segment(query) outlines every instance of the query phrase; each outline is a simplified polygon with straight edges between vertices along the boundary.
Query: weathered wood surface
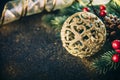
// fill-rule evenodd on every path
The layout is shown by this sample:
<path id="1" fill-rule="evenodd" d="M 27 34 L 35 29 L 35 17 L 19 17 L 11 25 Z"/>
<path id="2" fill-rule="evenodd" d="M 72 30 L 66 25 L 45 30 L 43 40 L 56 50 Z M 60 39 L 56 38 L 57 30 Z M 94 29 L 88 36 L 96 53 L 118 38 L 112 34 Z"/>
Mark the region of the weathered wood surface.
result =
<path id="1" fill-rule="evenodd" d="M 44 24 L 42 24 L 41 20 L 41 16 L 43 15 L 35 15 L 33 16 L 27 17 L 18 21 L 5 25 L 0 28 L 0 74 L 0 79 L 3 80 L 111 80 L 109 79 L 113 80 L 112 76 L 109 76 L 109 78 L 102 78 L 102 79 L 92 73 L 89 72 L 88 68 L 86 68 L 84 64 L 85 62 L 86 61 L 79 59 L 81 58 L 75 57 L 73 56 L 68 53 L 67 52 L 62 46 L 61 40 L 54 34 L 54 30 L 53 30 L 49 27 L 48 27 Z"/>

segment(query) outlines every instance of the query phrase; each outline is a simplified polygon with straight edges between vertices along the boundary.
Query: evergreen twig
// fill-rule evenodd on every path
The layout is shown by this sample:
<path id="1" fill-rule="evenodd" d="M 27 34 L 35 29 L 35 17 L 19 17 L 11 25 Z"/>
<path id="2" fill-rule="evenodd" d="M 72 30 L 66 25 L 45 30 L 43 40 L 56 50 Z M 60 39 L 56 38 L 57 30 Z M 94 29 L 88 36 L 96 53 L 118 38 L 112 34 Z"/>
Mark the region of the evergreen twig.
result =
<path id="1" fill-rule="evenodd" d="M 101 56 L 101 57 L 94 60 L 93 62 L 93 66 L 97 72 L 97 73 L 102 74 L 104 74 L 112 70 L 116 70 L 120 65 L 120 62 L 116 63 L 112 61 L 112 55 L 116 53 L 115 51 L 109 51 L 105 53 Z"/>

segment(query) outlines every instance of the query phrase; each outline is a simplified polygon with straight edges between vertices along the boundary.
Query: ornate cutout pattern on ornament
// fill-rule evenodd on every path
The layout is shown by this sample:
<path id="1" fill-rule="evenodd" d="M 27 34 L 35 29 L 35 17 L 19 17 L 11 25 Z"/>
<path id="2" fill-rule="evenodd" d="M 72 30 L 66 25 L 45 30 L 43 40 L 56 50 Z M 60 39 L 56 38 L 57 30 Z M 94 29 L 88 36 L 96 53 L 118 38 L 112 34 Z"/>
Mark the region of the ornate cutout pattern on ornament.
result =
<path id="1" fill-rule="evenodd" d="M 104 23 L 95 15 L 91 13 L 87 12 L 78 12 L 76 13 L 71 16 L 64 22 L 61 32 L 61 38 L 63 45 L 69 53 L 75 56 L 78 56 L 82 58 L 85 57 L 90 56 L 96 53 L 97 52 L 98 52 L 105 42 L 106 38 L 106 29 Z"/>

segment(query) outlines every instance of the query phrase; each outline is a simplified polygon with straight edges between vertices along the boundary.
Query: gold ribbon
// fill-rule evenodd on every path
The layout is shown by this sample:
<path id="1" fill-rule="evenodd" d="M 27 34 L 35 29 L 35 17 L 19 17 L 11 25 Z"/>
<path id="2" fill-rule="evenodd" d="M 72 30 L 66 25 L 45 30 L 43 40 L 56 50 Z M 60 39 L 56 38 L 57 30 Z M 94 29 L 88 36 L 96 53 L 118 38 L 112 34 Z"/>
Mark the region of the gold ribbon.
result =
<path id="1" fill-rule="evenodd" d="M 3 25 L 5 17 L 5 13 L 7 9 L 7 7 L 5 6 L 3 11 L 2 14 L 0 21 L 1 21 L 0 26 L 1 27 Z"/>
<path id="2" fill-rule="evenodd" d="M 25 15 L 26 17 L 28 6 L 28 0 L 22 0 L 22 5 L 23 3 L 22 8 L 21 17 L 20 18 L 24 17 Z"/>

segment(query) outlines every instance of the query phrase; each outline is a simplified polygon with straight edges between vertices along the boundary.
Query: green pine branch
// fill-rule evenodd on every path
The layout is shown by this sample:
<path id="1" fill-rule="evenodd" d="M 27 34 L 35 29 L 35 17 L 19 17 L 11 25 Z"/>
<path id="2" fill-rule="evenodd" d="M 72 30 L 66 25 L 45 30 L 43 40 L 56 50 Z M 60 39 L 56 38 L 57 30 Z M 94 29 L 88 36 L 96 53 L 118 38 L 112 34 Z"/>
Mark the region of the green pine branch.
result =
<path id="1" fill-rule="evenodd" d="M 63 24 L 67 18 L 67 16 L 57 16 L 59 17 L 55 17 L 53 18 L 55 19 L 51 20 L 51 24 L 53 28 L 57 31 L 60 31 L 62 27 Z"/>
<path id="2" fill-rule="evenodd" d="M 98 72 L 96 73 L 103 74 L 104 74 L 112 70 L 116 70 L 119 66 L 120 68 L 120 62 L 116 63 L 112 61 L 112 58 L 113 54 L 117 53 L 114 51 L 109 51 L 105 53 L 101 56 L 101 57 L 94 60 L 93 63 L 93 65 L 94 69 Z"/>
<path id="3" fill-rule="evenodd" d="M 107 7 L 107 11 L 109 14 L 113 14 L 119 16 L 120 18 L 120 7 L 117 3 L 112 0 L 110 1 L 112 2 L 110 2 L 106 5 Z"/>
<path id="4" fill-rule="evenodd" d="M 59 10 L 57 13 L 53 13 L 55 12 L 48 14 L 47 14 L 42 17 L 42 21 L 49 25 L 50 26 L 52 27 L 50 28 L 56 29 L 54 30 L 60 32 L 61 29 L 64 22 L 68 17 L 77 12 L 83 11 L 82 10 L 82 6 L 78 3 L 76 2 L 71 5 L 71 6 L 64 9 Z"/>
<path id="5" fill-rule="evenodd" d="M 60 12 L 62 16 L 63 14 L 66 15 L 70 16 L 71 15 L 77 12 L 81 12 L 83 8 L 83 6 L 77 2 L 74 2 L 71 6 L 64 9 L 61 9 Z"/>

